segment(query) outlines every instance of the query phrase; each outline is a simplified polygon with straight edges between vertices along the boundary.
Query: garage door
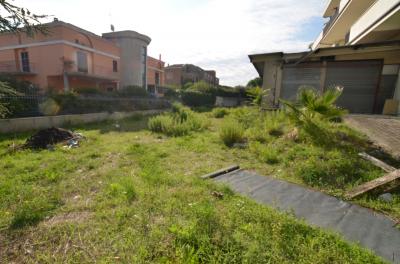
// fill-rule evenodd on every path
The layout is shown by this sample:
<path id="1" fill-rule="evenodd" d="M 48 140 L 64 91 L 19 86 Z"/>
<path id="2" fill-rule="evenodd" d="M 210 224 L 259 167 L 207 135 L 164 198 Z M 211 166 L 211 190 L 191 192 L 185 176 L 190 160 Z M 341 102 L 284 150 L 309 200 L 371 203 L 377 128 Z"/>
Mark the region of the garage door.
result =
<path id="1" fill-rule="evenodd" d="M 328 62 L 325 87 L 329 87 L 337 85 L 343 86 L 344 90 L 342 95 L 338 100 L 337 104 L 353 113 L 373 113 L 375 100 L 376 91 L 382 69 L 382 61 L 377 61 L 371 60 L 369 61 L 360 61 L 338 62 Z"/>
<path id="2" fill-rule="evenodd" d="M 317 64 L 301 65 L 294 67 L 284 67 L 283 69 L 282 88 L 281 86 L 280 98 L 287 100 L 296 100 L 299 87 L 304 86 L 309 86 L 319 90 L 320 89 L 321 67 L 320 63 Z"/>

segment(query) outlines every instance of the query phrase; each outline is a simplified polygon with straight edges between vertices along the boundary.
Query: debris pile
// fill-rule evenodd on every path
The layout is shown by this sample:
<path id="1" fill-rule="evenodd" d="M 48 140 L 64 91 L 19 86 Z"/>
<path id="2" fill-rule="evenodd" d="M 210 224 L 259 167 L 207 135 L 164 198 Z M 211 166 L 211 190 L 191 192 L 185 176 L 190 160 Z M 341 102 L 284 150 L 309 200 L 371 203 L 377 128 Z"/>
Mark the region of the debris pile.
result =
<path id="1" fill-rule="evenodd" d="M 48 147 L 61 142 L 77 139 L 77 137 L 81 138 L 81 135 L 73 133 L 73 132 L 65 129 L 52 127 L 53 128 L 44 129 L 39 131 L 27 139 L 26 143 L 24 145 L 25 148 L 39 149 L 43 149 L 48 148 Z"/>

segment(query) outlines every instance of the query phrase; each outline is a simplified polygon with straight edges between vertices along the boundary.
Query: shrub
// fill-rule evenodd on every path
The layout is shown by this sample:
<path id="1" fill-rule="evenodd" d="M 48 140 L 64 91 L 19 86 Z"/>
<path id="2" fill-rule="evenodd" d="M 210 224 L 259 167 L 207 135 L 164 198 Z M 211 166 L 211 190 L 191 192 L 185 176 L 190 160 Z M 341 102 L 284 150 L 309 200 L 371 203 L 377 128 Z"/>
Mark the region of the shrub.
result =
<path id="1" fill-rule="evenodd" d="M 278 136 L 276 137 L 283 135 L 283 130 L 285 125 L 286 119 L 285 113 L 281 111 L 277 111 L 273 112 L 268 112 L 265 116 L 265 128 L 268 134 L 272 136 Z"/>
<path id="2" fill-rule="evenodd" d="M 206 128 L 208 124 L 205 119 L 200 116 L 181 104 L 177 103 L 173 103 L 172 112 L 166 115 L 160 115 L 149 119 L 148 127 L 152 132 L 161 133 L 165 134 L 169 136 L 181 136 L 189 134 L 192 131 L 200 131 Z"/>
<path id="3" fill-rule="evenodd" d="M 122 96 L 131 96 L 144 97 L 148 97 L 149 95 L 149 94 L 145 88 L 138 86 L 127 86 L 125 87 L 119 91 L 118 92 L 119 95 Z"/>
<path id="4" fill-rule="evenodd" d="M 219 133 L 221 139 L 227 147 L 232 147 L 235 143 L 239 143 L 244 142 L 244 129 L 242 125 L 236 121 L 234 120 L 229 120 L 225 122 L 224 122 L 221 127 Z"/>
<path id="5" fill-rule="evenodd" d="M 149 119 L 148 124 L 149 129 L 153 132 L 158 133 L 162 133 L 167 130 L 167 127 L 169 127 L 172 125 L 173 121 L 172 117 L 165 115 L 159 115 Z"/>
<path id="6" fill-rule="evenodd" d="M 340 108 L 335 105 L 335 103 L 341 95 L 343 91 L 343 87 L 337 87 L 327 90 L 322 94 L 318 92 L 315 89 L 305 86 L 300 89 L 298 96 L 298 101 L 294 103 L 287 101 L 281 99 L 281 102 L 287 107 L 289 116 L 297 125 L 302 126 L 307 126 L 313 123 L 317 119 L 321 119 L 330 121 L 339 119 L 343 117 L 347 112 L 347 111 Z"/>
<path id="7" fill-rule="evenodd" d="M 74 91 L 79 94 L 86 95 L 96 95 L 104 93 L 97 88 L 93 87 L 82 87 L 80 88 L 75 88 Z"/>
<path id="8" fill-rule="evenodd" d="M 215 95 L 206 93 L 202 93 L 198 91 L 186 90 L 181 92 L 181 96 L 182 102 L 186 105 L 193 107 L 206 106 L 211 106 L 215 104 Z"/>
<path id="9" fill-rule="evenodd" d="M 212 113 L 213 117 L 218 118 L 223 118 L 224 116 L 229 114 L 229 111 L 227 109 L 223 108 L 216 108 L 214 109 L 213 109 Z"/>
<path id="10" fill-rule="evenodd" d="M 17 92 L 10 87 L 7 82 L 0 82 L 0 100 L 2 97 L 9 96 L 13 96 L 17 95 Z M 0 118 L 7 116 L 5 115 L 11 112 L 9 110 L 8 108 L 8 104 L 4 102 L 4 103 L 0 101 Z"/>
<path id="11" fill-rule="evenodd" d="M 194 83 L 187 87 L 187 90 L 201 92 L 199 93 L 208 94 L 214 94 L 216 93 L 216 89 L 215 88 L 204 81 L 201 81 Z"/>
<path id="12" fill-rule="evenodd" d="M 236 108 L 231 110 L 231 116 L 242 125 L 246 129 L 257 125 L 260 121 L 262 117 L 262 116 L 259 110 L 253 107 L 239 107 L 241 108 Z"/>
<path id="13" fill-rule="evenodd" d="M 265 145 L 267 144 L 262 144 L 258 142 L 251 142 L 250 147 L 251 151 L 255 153 L 259 160 L 260 160 L 269 164 L 274 164 L 279 163 L 280 159 L 279 158 L 279 152 L 275 146 L 271 144 Z"/>
<path id="14" fill-rule="evenodd" d="M 38 100 L 36 99 L 38 95 L 38 88 L 31 83 L 26 81 L 21 81 L 17 79 L 13 76 L 7 75 L 0 75 L 0 115 L 4 117 L 25 117 L 38 112 Z"/>
<path id="15" fill-rule="evenodd" d="M 262 99 L 267 95 L 267 91 L 258 86 L 256 87 L 254 87 L 247 89 L 246 94 L 247 92 L 247 95 L 250 99 L 251 104 L 255 105 L 256 106 L 261 106 L 262 104 Z"/>
<path id="16" fill-rule="evenodd" d="M 356 153 L 345 153 L 339 150 L 325 151 L 320 150 L 315 153 L 304 153 L 307 155 L 307 159 L 301 161 L 295 172 L 299 178 L 302 178 L 304 182 L 312 186 L 327 187 L 333 187 L 338 189 L 342 189 L 346 187 L 346 185 L 351 185 L 358 182 L 363 182 L 371 180 L 371 165 L 359 158 Z"/>

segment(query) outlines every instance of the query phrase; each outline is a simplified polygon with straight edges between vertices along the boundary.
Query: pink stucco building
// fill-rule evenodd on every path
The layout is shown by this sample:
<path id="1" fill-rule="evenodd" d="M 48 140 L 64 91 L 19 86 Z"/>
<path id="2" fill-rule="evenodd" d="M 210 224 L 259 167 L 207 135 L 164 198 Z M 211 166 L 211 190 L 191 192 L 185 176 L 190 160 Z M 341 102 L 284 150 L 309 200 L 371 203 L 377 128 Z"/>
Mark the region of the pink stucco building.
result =
<path id="1" fill-rule="evenodd" d="M 0 33 L 0 73 L 13 74 L 19 79 L 29 81 L 38 86 L 44 91 L 51 89 L 59 91 L 65 91 L 88 87 L 94 87 L 105 90 L 114 90 L 119 88 L 121 81 L 124 86 L 131 85 L 146 86 L 147 56 L 147 46 L 151 41 L 149 37 L 133 31 L 128 31 L 105 33 L 102 37 L 73 25 L 57 20 L 46 25 L 50 34 L 37 34 L 32 38 L 22 34 Z M 137 74 L 140 78 L 128 78 Z M 121 54 L 129 55 L 121 59 Z"/>

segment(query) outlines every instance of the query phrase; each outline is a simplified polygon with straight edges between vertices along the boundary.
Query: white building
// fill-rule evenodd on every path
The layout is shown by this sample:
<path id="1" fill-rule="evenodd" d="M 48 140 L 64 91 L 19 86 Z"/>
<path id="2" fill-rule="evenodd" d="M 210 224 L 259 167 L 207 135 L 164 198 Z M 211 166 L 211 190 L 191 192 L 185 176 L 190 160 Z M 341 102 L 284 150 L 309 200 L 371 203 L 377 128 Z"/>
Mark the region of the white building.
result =
<path id="1" fill-rule="evenodd" d="M 275 107 L 280 107 L 279 98 L 295 100 L 300 86 L 307 85 L 321 91 L 330 86 L 339 85 L 344 87 L 344 91 L 337 104 L 354 113 L 382 114 L 384 109 L 386 114 L 400 114 L 400 0 L 330 0 L 323 16 L 330 18 L 316 41 L 310 45 L 310 51 L 295 53 L 287 53 L 279 52 L 249 55 L 250 60 L 263 80 L 263 87 L 270 90 L 269 104 Z"/>

